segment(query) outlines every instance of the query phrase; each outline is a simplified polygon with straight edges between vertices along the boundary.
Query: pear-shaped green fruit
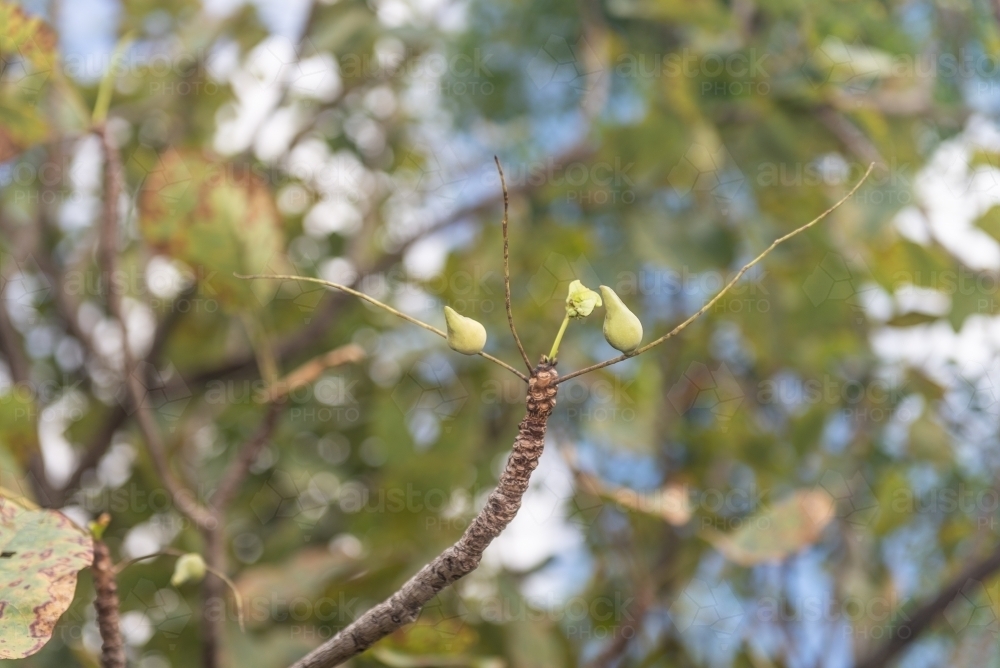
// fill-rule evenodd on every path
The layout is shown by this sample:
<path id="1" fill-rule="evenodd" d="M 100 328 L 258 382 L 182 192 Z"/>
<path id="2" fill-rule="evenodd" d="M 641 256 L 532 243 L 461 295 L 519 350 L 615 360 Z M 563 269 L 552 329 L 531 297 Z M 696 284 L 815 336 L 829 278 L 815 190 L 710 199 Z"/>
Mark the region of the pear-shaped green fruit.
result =
<path id="1" fill-rule="evenodd" d="M 447 329 L 447 341 L 450 347 L 458 352 L 469 355 L 479 354 L 483 349 L 487 339 L 487 333 L 485 327 L 477 321 L 459 314 L 449 306 L 444 307 Z"/>
<path id="2" fill-rule="evenodd" d="M 206 573 L 206 565 L 201 555 L 196 553 L 183 554 L 176 562 L 174 572 L 171 578 L 171 584 L 176 587 L 187 582 L 198 582 L 202 580 Z"/>
<path id="3" fill-rule="evenodd" d="M 603 285 L 599 288 L 603 296 L 606 313 L 603 330 L 606 339 L 612 347 L 626 354 L 632 353 L 639 347 L 643 334 L 641 322 L 625 305 L 617 294 L 609 287 Z"/>

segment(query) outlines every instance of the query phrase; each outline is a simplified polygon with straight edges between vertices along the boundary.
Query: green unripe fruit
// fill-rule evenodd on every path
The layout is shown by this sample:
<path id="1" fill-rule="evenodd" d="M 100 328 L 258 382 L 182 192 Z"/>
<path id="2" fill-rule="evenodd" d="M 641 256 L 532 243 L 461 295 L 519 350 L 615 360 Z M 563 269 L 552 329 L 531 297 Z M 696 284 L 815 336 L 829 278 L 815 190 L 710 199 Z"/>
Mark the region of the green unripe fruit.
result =
<path id="1" fill-rule="evenodd" d="M 206 565 L 201 555 L 196 553 L 189 553 L 181 556 L 175 564 L 175 568 L 170 583 L 175 587 L 179 586 L 187 582 L 200 582 L 204 577 L 206 573 Z"/>
<path id="2" fill-rule="evenodd" d="M 611 346 L 627 355 L 633 352 L 640 346 L 643 334 L 641 322 L 625 305 L 620 298 L 611 288 L 603 285 L 599 288 L 603 296 L 606 313 L 603 330 L 606 339 Z"/>
<path id="3" fill-rule="evenodd" d="M 487 339 L 487 333 L 485 327 L 476 320 L 460 315 L 449 306 L 445 306 L 444 309 L 447 326 L 447 341 L 449 346 L 458 352 L 468 355 L 479 354 L 483 349 Z"/>

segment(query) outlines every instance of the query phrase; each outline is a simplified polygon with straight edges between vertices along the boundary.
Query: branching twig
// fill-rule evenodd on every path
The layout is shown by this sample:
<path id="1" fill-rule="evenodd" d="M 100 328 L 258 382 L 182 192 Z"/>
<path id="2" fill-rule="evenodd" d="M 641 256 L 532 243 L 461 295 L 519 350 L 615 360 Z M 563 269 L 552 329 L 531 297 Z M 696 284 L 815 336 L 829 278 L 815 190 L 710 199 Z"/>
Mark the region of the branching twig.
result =
<path id="1" fill-rule="evenodd" d="M 443 338 L 447 339 L 447 334 L 434 326 L 406 314 L 364 293 L 344 285 L 331 282 L 316 278 L 302 276 L 270 274 L 256 274 L 250 275 L 234 274 L 237 278 L 250 279 L 263 279 L 294 280 L 311 282 L 347 293 L 372 304 L 404 320 L 434 333 Z M 526 382 L 529 378 L 524 374 L 505 362 L 484 352 L 477 353 L 488 360 L 510 371 Z"/>
<path id="2" fill-rule="evenodd" d="M 757 264 L 779 245 L 815 225 L 838 208 L 853 195 L 867 179 L 876 164 L 871 163 L 863 176 L 853 188 L 837 202 L 814 219 L 789 233 L 777 239 L 766 249 L 751 261 L 741 268 L 725 287 L 695 313 L 666 334 L 648 344 L 641 347 L 632 353 L 623 355 L 586 367 L 563 376 L 556 382 L 561 383 L 576 377 L 626 360 L 646 352 L 666 341 L 682 331 L 690 324 L 706 312 L 726 294 L 742 277 L 748 270 Z"/>
<path id="3" fill-rule="evenodd" d="M 533 370 L 528 386 L 526 415 L 522 421 L 510 456 L 496 488 L 490 495 L 485 505 L 458 541 L 425 566 L 389 598 L 369 610 L 335 636 L 295 664 L 292 668 L 331 668 L 364 651 L 377 641 L 401 627 L 416 620 L 423 606 L 443 589 L 478 567 L 484 550 L 515 516 L 544 446 L 544 438 L 548 420 L 555 405 L 557 373 L 553 365 L 541 364 Z"/>
<path id="4" fill-rule="evenodd" d="M 503 246 L 503 270 L 505 294 L 505 303 L 508 323 L 519 352 L 529 372 L 532 366 L 528 356 L 520 340 L 515 328 L 512 311 L 510 282 L 509 259 L 508 213 L 509 203 L 509 196 L 503 171 L 498 158 L 493 156 L 500 176 L 503 195 L 503 206 L 504 210 L 502 222 Z"/>

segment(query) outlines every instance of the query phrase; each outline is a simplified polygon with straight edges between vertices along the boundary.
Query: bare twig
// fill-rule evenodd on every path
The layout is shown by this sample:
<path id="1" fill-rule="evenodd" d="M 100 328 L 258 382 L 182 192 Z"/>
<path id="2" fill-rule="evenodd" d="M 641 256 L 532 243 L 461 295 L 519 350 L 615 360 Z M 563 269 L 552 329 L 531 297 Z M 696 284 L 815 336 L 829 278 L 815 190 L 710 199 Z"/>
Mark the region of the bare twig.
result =
<path id="1" fill-rule="evenodd" d="M 510 329 L 520 354 L 529 372 L 532 366 L 528 356 L 520 340 L 515 328 L 512 311 L 510 282 L 509 259 L 508 213 L 509 203 L 509 196 L 503 171 L 498 158 L 493 156 L 500 176 L 503 195 L 503 206 L 504 210 L 502 222 L 503 246 L 503 263 L 506 312 Z"/>
<path id="2" fill-rule="evenodd" d="M 222 522 L 217 522 L 214 526 L 203 529 L 205 544 L 205 563 L 211 574 L 207 574 L 201 584 L 202 609 L 201 614 L 202 636 L 202 664 L 204 668 L 216 668 L 221 665 L 220 659 L 225 618 L 225 602 L 224 593 L 225 580 L 218 576 L 225 570 L 225 555 L 222 526 Z M 212 606 L 219 606 L 220 609 L 213 610 Z"/>
<path id="3" fill-rule="evenodd" d="M 127 422 L 128 414 L 120 404 L 112 410 L 98 430 L 91 438 L 80 459 L 69 478 L 60 489 L 51 490 L 48 496 L 50 501 L 47 505 L 54 508 L 61 507 L 79 486 L 85 473 L 96 466 L 107 451 L 114 435 Z M 157 365 L 167 340 L 179 321 L 184 311 L 175 304 L 166 317 L 162 320 L 155 333 L 154 340 L 145 360 L 153 367 Z M 181 294 L 178 300 L 183 300 L 192 292 L 193 288 Z M 84 342 L 85 347 L 89 344 Z"/>
<path id="4" fill-rule="evenodd" d="M 544 446 L 544 438 L 548 420 L 555 405 L 557 372 L 552 364 L 541 364 L 533 370 L 528 386 L 526 414 L 520 425 L 512 451 L 497 487 L 490 495 L 485 505 L 458 541 L 425 566 L 388 599 L 370 609 L 346 628 L 295 664 L 292 668 L 331 668 L 362 652 L 377 641 L 401 627 L 416 620 L 423 606 L 443 589 L 478 567 L 484 550 L 515 516 Z"/>
<path id="5" fill-rule="evenodd" d="M 106 127 L 99 127 L 98 132 L 105 153 L 104 218 L 101 230 L 101 240 L 99 255 L 107 289 L 108 308 L 120 324 L 122 335 L 125 383 L 137 420 L 158 475 L 178 510 L 203 529 L 217 524 L 214 515 L 199 503 L 192 492 L 184 488 L 171 473 L 159 431 L 146 398 L 140 375 L 145 366 L 136 366 L 128 341 L 128 332 L 118 282 L 114 278 L 117 266 L 118 242 L 118 204 L 121 192 L 123 172 L 119 153 Z"/>
<path id="6" fill-rule="evenodd" d="M 695 313 L 666 334 L 630 354 L 626 354 L 586 367 L 563 376 L 555 382 L 561 383 L 584 374 L 621 362 L 644 353 L 661 344 L 679 333 L 706 312 L 726 294 L 742 277 L 748 270 L 757 264 L 779 245 L 817 224 L 838 208 L 851 197 L 867 179 L 876 164 L 871 163 L 863 176 L 851 190 L 833 205 L 811 221 L 772 242 L 770 246 L 751 261 L 742 267 L 726 286 Z"/>
<path id="7" fill-rule="evenodd" d="M 237 278 L 252 279 L 265 279 L 294 280 L 310 282 L 347 293 L 372 304 L 404 320 L 434 333 L 443 338 L 447 339 L 447 334 L 434 326 L 406 314 L 364 293 L 344 285 L 310 277 L 290 275 L 264 274 L 243 275 L 239 274 L 234 274 Z M 484 352 L 478 352 L 480 356 L 510 371 L 526 382 L 529 377 L 505 362 Z"/>
<path id="8" fill-rule="evenodd" d="M 11 321 L 4 302 L 0 298 L 0 352 L 7 361 L 11 376 L 14 382 L 20 385 L 26 385 L 30 383 L 30 364 L 20 344 L 20 336 Z"/>
<path id="9" fill-rule="evenodd" d="M 885 160 L 876 147 L 855 124 L 840 111 L 828 105 L 820 105 L 815 112 L 817 117 L 838 140 L 852 153 L 860 159 L 869 162 L 884 165 Z"/>
<path id="10" fill-rule="evenodd" d="M 210 500 L 210 504 L 218 516 L 224 511 L 232 500 L 246 476 L 251 466 L 270 437 L 276 427 L 285 403 L 281 401 L 274 401 L 269 404 L 264 419 L 251 437 L 239 450 L 234 460 L 230 463 Z"/>
<path id="11" fill-rule="evenodd" d="M 313 382 L 327 369 L 349 363 L 357 363 L 365 357 L 365 352 L 361 347 L 355 344 L 348 344 L 318 356 L 303 364 L 274 383 L 270 389 L 270 400 L 274 401 L 286 397 L 297 389 Z"/>
<path id="12" fill-rule="evenodd" d="M 112 563 L 107 545 L 95 535 L 93 546 L 94 559 L 91 566 L 96 596 L 94 604 L 97 615 L 97 622 L 102 641 L 101 668 L 126 668 L 125 648 L 120 626 L 119 605 L 115 569 Z M 105 513 L 99 521 L 104 527 L 110 519 Z"/>
<path id="13" fill-rule="evenodd" d="M 933 598 L 908 616 L 908 620 L 889 626 L 889 636 L 885 643 L 870 655 L 856 664 L 856 668 L 883 668 L 910 643 L 920 636 L 948 607 L 962 592 L 969 583 L 983 582 L 1000 571 L 1000 546 L 989 556 L 965 569 L 950 582 Z"/>
<path id="14" fill-rule="evenodd" d="M 237 620 L 241 630 L 245 627 L 243 612 L 245 606 L 243 600 L 241 593 L 236 585 L 223 571 L 219 571 L 210 566 L 206 562 L 206 570 L 210 572 L 214 572 L 230 589 L 237 607 Z M 182 557 L 190 553 L 171 548 L 167 548 L 158 552 L 145 555 L 121 562 L 113 567 L 113 571 L 116 575 L 120 573 L 130 566 L 140 562 L 164 556 Z"/>

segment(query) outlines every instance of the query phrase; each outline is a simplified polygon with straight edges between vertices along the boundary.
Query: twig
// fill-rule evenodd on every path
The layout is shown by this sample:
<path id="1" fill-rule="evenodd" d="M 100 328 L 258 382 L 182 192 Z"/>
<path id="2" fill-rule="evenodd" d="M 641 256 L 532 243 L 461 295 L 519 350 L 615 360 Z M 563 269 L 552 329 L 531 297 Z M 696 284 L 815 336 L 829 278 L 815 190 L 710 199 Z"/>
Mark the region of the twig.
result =
<path id="1" fill-rule="evenodd" d="M 434 333 L 443 338 L 447 339 L 447 333 L 431 325 L 404 313 L 364 293 L 344 285 L 310 277 L 290 275 L 266 274 L 254 274 L 250 275 L 234 274 L 237 278 L 250 279 L 262 279 L 295 280 L 310 282 L 347 293 L 372 304 L 400 318 Z M 505 362 L 484 352 L 479 352 L 480 356 L 510 371 L 527 383 L 529 377 Z"/>
<path id="2" fill-rule="evenodd" d="M 274 383 L 271 387 L 269 393 L 270 400 L 274 401 L 286 397 L 297 389 L 313 382 L 327 369 L 347 363 L 354 363 L 361 360 L 366 356 L 364 350 L 356 344 L 347 344 L 316 357 L 303 364 Z"/>
<path id="3" fill-rule="evenodd" d="M 250 439 L 240 448 L 235 458 L 227 468 L 215 491 L 210 498 L 209 502 L 216 515 L 220 515 L 228 506 L 247 474 L 252 464 L 274 431 L 285 404 L 281 401 L 273 401 L 268 406 L 264 419 Z"/>
<path id="4" fill-rule="evenodd" d="M 128 414 L 123 406 L 119 405 L 112 410 L 96 433 L 94 434 L 69 478 L 60 489 L 52 490 L 48 497 L 51 501 L 49 507 L 60 508 L 79 486 L 85 473 L 96 466 L 107 451 L 114 435 L 126 422 Z M 156 331 L 153 343 L 145 359 L 151 366 L 156 367 L 168 339 L 183 313 L 175 301 L 174 306 L 161 322 Z M 191 288 L 180 295 L 177 300 L 184 300 L 195 288 Z M 89 345 L 84 341 L 85 347 Z"/>
<path id="5" fill-rule="evenodd" d="M 158 552 L 145 555 L 128 560 L 114 566 L 112 570 L 115 575 L 119 574 L 130 566 L 143 561 L 164 556 L 182 557 L 189 553 L 171 548 L 167 548 Z M 244 606 L 243 598 L 234 582 L 223 572 L 217 570 L 206 563 L 206 569 L 211 572 L 215 573 L 231 590 L 238 608 L 238 622 L 242 631 L 245 626 L 243 614 Z"/>
<path id="6" fill-rule="evenodd" d="M 101 668 L 126 668 L 126 660 L 124 643 L 120 628 L 119 601 L 115 576 L 116 572 L 112 564 L 108 547 L 102 540 L 95 538 L 93 542 L 94 559 L 91 567 L 96 595 L 94 604 L 97 615 L 97 621 L 102 641 Z"/>
<path id="7" fill-rule="evenodd" d="M 121 180 L 123 173 L 120 157 L 106 126 L 97 129 L 105 155 L 105 168 L 104 219 L 101 231 L 101 240 L 99 256 L 106 280 L 108 308 L 120 324 L 122 335 L 125 381 L 129 397 L 135 409 L 137 420 L 158 475 L 178 510 L 200 527 L 204 528 L 215 525 L 214 515 L 197 501 L 193 493 L 183 487 L 171 473 L 159 431 L 144 395 L 144 390 L 139 376 L 140 368 L 135 364 L 128 340 L 128 331 L 122 305 L 122 296 L 118 290 L 118 281 L 114 280 L 117 264 L 118 240 L 118 203 L 122 188 Z"/>
<path id="8" fill-rule="evenodd" d="M 910 615 L 908 620 L 898 625 L 894 624 L 889 627 L 889 637 L 883 645 L 866 658 L 855 664 L 856 668 L 884 668 L 900 652 L 930 626 L 960 594 L 969 582 L 983 582 L 1000 571 L 1000 546 L 994 552 L 981 561 L 970 566 L 958 575 L 933 598 Z"/>
<path id="9" fill-rule="evenodd" d="M 561 383 L 576 377 L 626 360 L 644 353 L 666 341 L 682 331 L 690 324 L 706 312 L 726 294 L 742 277 L 748 270 L 757 264 L 779 245 L 815 225 L 838 208 L 853 195 L 867 179 L 876 164 L 871 163 L 863 176 L 851 190 L 833 205 L 811 221 L 772 242 L 770 246 L 747 264 L 743 266 L 724 288 L 695 313 L 666 334 L 630 354 L 625 354 L 581 369 L 560 377 L 557 383 Z"/>
<path id="10" fill-rule="evenodd" d="M 490 495 L 485 505 L 458 541 L 425 566 L 388 599 L 370 609 L 346 628 L 295 664 L 292 668 L 331 668 L 362 652 L 380 639 L 407 624 L 416 620 L 423 606 L 442 590 L 478 567 L 484 550 L 503 530 L 515 516 L 544 446 L 544 438 L 548 420 L 555 405 L 557 373 L 553 365 L 541 364 L 533 370 L 528 386 L 526 414 L 520 424 L 511 454 L 496 488 Z"/>
<path id="11" fill-rule="evenodd" d="M 817 117 L 838 140 L 852 153 L 860 159 L 870 162 L 885 165 L 885 160 L 876 147 L 854 123 L 838 110 L 828 105 L 820 105 L 815 111 Z"/>
<path id="12" fill-rule="evenodd" d="M 206 574 L 201 584 L 202 608 L 201 612 L 202 644 L 201 648 L 203 668 L 218 668 L 221 664 L 220 658 L 225 616 L 225 605 L 223 584 L 226 580 Z M 216 525 L 202 529 L 205 542 L 205 556 L 206 566 L 214 576 L 224 571 L 225 563 L 222 522 L 217 520 Z M 218 602 L 221 606 L 222 610 L 211 610 L 212 602 Z M 221 519 L 221 513 L 216 513 L 217 519 Z"/>
<path id="13" fill-rule="evenodd" d="M 515 328 L 512 311 L 509 263 L 508 209 L 509 205 L 509 196 L 503 171 L 498 156 L 493 156 L 500 176 L 503 195 L 503 207 L 504 211 L 502 222 L 503 246 L 503 263 L 506 313 L 510 329 L 520 354 L 529 372 L 532 368 L 531 362 L 520 340 Z"/>
<path id="14" fill-rule="evenodd" d="M 30 364 L 22 349 L 19 341 L 20 336 L 10 319 L 4 299 L 0 299 L 0 351 L 7 361 L 11 376 L 15 383 L 22 385 L 30 384 Z"/>

